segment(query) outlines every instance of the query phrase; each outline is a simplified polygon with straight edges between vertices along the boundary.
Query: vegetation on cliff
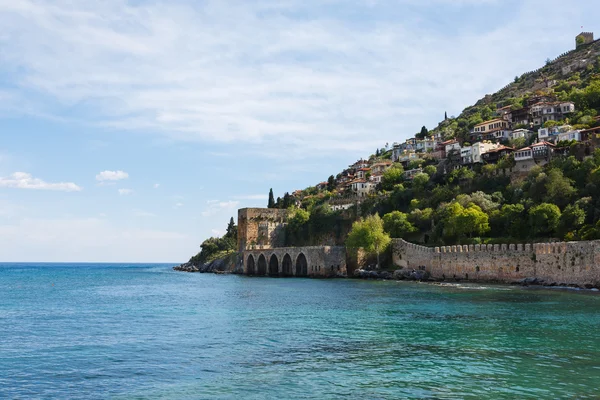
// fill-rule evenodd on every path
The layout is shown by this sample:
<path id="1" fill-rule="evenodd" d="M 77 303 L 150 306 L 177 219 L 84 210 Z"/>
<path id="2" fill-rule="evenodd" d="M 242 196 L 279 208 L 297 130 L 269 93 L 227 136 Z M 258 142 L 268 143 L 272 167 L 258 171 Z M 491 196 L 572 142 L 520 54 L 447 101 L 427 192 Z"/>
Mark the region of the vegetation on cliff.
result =
<path id="1" fill-rule="evenodd" d="M 225 258 L 237 252 L 237 226 L 234 221 L 233 216 L 227 225 L 226 232 L 222 237 L 212 237 L 207 239 L 200 245 L 201 251 L 194 256 L 190 258 L 189 263 L 195 265 L 200 265 L 212 262 L 218 259 Z"/>

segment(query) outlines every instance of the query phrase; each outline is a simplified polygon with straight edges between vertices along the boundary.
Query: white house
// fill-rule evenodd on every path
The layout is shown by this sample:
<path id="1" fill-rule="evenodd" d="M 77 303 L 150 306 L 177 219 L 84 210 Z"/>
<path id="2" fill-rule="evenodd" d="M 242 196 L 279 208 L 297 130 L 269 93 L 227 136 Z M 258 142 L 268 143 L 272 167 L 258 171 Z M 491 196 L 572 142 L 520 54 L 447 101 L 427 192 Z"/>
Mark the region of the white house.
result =
<path id="1" fill-rule="evenodd" d="M 500 145 L 496 143 L 484 142 L 479 142 L 472 145 L 470 154 L 472 163 L 482 163 L 481 155 L 489 151 L 500 147 Z"/>
<path id="2" fill-rule="evenodd" d="M 512 131 L 504 129 L 500 129 L 502 130 L 498 130 L 488 133 L 487 138 L 490 140 L 496 140 L 500 141 L 501 140 L 510 138 Z"/>
<path id="3" fill-rule="evenodd" d="M 438 142 L 432 138 L 428 139 L 427 138 L 424 142 L 424 151 L 427 152 L 433 152 Z"/>
<path id="4" fill-rule="evenodd" d="M 453 140 L 452 141 L 446 142 L 445 147 L 446 156 L 450 151 L 455 150 L 460 151 L 461 147 L 457 140 Z"/>
<path id="5" fill-rule="evenodd" d="M 359 179 L 366 179 L 366 175 L 372 170 L 369 168 L 361 168 L 356 171 L 356 177 Z"/>
<path id="6" fill-rule="evenodd" d="M 371 193 L 374 189 L 375 184 L 371 182 L 369 182 L 363 179 L 357 179 L 351 183 L 352 191 L 359 197 L 364 197 Z"/>
<path id="7" fill-rule="evenodd" d="M 406 162 L 416 160 L 420 159 L 419 158 L 419 157 L 416 153 L 412 152 L 404 152 L 404 153 L 400 155 L 397 161 L 400 162 Z"/>
<path id="8" fill-rule="evenodd" d="M 381 183 L 383 175 L 371 175 L 369 179 L 370 179 L 370 181 L 376 184 L 377 184 Z"/>
<path id="9" fill-rule="evenodd" d="M 346 210 L 350 208 L 355 205 L 354 201 L 350 199 L 342 199 L 338 200 L 333 200 L 329 202 L 329 205 L 332 211 Z"/>
<path id="10" fill-rule="evenodd" d="M 423 140 L 417 140 L 415 150 L 418 152 L 423 152 L 425 149 L 425 141 Z"/>
<path id="11" fill-rule="evenodd" d="M 510 134 L 510 139 L 514 139 L 521 138 L 529 139 L 533 134 L 533 132 L 526 129 L 515 129 L 517 130 L 513 130 Z"/>
<path id="12" fill-rule="evenodd" d="M 392 163 L 390 160 L 386 160 L 375 163 L 371 166 L 371 170 L 373 175 L 380 175 L 384 173 L 385 171 L 391 167 Z"/>
<path id="13" fill-rule="evenodd" d="M 465 146 L 467 147 L 462 147 L 460 151 L 461 155 L 461 160 L 462 164 L 470 164 L 473 162 L 472 155 L 472 147 L 470 146 Z"/>
<path id="14" fill-rule="evenodd" d="M 559 133 L 557 137 L 557 141 L 569 141 L 573 140 L 577 141 L 581 141 L 581 137 L 580 130 L 570 130 L 572 131 L 563 132 Z"/>
<path id="15" fill-rule="evenodd" d="M 514 152 L 514 158 L 518 163 L 518 161 L 533 160 L 533 156 L 532 151 L 530 147 L 525 147 Z"/>

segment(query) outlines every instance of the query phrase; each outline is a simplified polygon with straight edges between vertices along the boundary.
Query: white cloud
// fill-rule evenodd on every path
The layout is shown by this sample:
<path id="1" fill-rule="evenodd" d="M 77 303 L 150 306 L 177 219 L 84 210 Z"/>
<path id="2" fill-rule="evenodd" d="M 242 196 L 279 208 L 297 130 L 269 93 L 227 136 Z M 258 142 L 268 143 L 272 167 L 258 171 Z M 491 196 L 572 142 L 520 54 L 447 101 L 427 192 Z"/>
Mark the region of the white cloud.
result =
<path id="1" fill-rule="evenodd" d="M 176 209 L 180 208 L 184 206 L 184 204 L 180 202 L 177 202 L 174 206 L 175 210 Z"/>
<path id="2" fill-rule="evenodd" d="M 107 171 L 103 171 L 96 175 L 96 180 L 101 182 L 108 181 L 116 181 L 126 179 L 129 177 L 129 174 L 123 171 L 113 171 L 105 170 Z"/>
<path id="3" fill-rule="evenodd" d="M 238 201 L 228 201 L 210 200 L 207 201 L 208 207 L 205 211 L 201 212 L 201 215 L 205 217 L 211 216 L 223 211 L 229 211 L 236 210 L 240 202 Z"/>
<path id="4" fill-rule="evenodd" d="M 159 183 L 155 183 L 153 186 L 154 189 L 157 189 L 161 186 L 160 185 Z"/>
<path id="5" fill-rule="evenodd" d="M 74 183 L 70 182 L 48 183 L 38 178 L 34 178 L 31 174 L 23 172 L 16 172 L 8 177 L 0 177 L 0 187 L 40 190 L 46 190 L 70 192 L 82 191 L 82 188 Z"/>
<path id="6" fill-rule="evenodd" d="M 121 188 L 123 189 L 118 189 L 118 191 L 119 195 L 123 196 L 130 195 L 134 193 L 135 192 L 131 189 Z"/>
<path id="7" fill-rule="evenodd" d="M 444 111 L 454 114 L 486 93 L 504 86 L 517 73 L 540 66 L 545 58 L 572 48 L 572 36 L 565 20 L 573 20 L 584 4 L 565 8 L 562 2 L 549 0 L 542 11 L 532 1 L 511 5 L 512 18 L 483 29 L 456 21 L 450 25 L 428 20 L 439 6 L 462 7 L 459 14 L 470 15 L 468 7 L 495 7 L 496 1 L 481 2 L 473 0 L 412 2 L 406 10 L 395 2 L 366 1 L 353 2 L 327 1 L 327 13 L 321 0 L 290 0 L 283 2 L 209 1 L 201 5 L 159 1 L 140 4 L 119 0 L 96 2 L 71 2 L 66 0 L 42 1 L 0 2 L 1 47 L 0 64 L 13 74 L 17 86 L 4 97 L 20 99 L 24 93 L 41 93 L 53 103 L 34 102 L 29 95 L 28 112 L 50 115 L 83 103 L 82 118 L 110 128 L 158 133 L 177 140 L 245 143 L 249 152 L 261 151 L 287 160 L 338 151 L 357 151 L 416 133 L 422 124 L 441 120 Z M 505 47 L 510 42 L 512 54 L 520 54 L 509 62 L 481 56 L 484 49 Z M 352 11 L 364 11 L 365 6 L 378 14 L 359 22 L 337 8 L 358 7 Z M 400 22 L 385 15 L 396 8 L 408 14 Z M 546 35 L 547 26 L 554 26 L 553 35 Z M 539 37 L 534 42 L 522 37 Z M 434 112 L 440 117 L 429 121 Z"/>

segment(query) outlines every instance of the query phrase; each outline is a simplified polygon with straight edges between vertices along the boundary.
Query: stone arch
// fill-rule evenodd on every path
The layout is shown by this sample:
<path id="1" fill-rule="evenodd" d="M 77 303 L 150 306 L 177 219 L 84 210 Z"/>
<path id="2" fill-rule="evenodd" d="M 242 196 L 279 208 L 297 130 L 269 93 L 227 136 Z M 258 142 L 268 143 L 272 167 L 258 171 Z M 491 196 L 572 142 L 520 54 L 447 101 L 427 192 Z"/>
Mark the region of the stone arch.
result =
<path id="1" fill-rule="evenodd" d="M 269 276 L 279 276 L 279 264 L 277 256 L 274 254 L 272 254 L 269 261 L 269 270 L 268 272 Z"/>
<path id="2" fill-rule="evenodd" d="M 257 268 L 257 275 L 262 276 L 266 275 L 267 271 L 267 263 L 264 254 L 261 254 L 258 259 Z"/>
<path id="3" fill-rule="evenodd" d="M 293 265 L 292 260 L 289 254 L 286 253 L 282 261 L 282 275 L 285 276 L 293 276 Z"/>
<path id="4" fill-rule="evenodd" d="M 303 253 L 300 253 L 297 258 L 296 261 L 296 276 L 307 276 L 308 274 L 308 263 L 306 257 Z"/>
<path id="5" fill-rule="evenodd" d="M 257 272 L 255 270 L 256 268 L 255 261 L 253 256 L 251 253 L 248 257 L 246 265 L 246 271 L 247 275 L 253 275 Z"/>

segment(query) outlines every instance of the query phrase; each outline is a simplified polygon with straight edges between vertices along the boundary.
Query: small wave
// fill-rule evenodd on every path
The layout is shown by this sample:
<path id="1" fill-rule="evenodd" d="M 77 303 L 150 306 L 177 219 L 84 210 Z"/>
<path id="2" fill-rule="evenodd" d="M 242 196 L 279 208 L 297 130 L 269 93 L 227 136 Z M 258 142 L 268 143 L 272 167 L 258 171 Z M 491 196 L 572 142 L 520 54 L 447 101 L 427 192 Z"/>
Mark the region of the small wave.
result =
<path id="1" fill-rule="evenodd" d="M 507 291 L 514 289 L 510 287 L 494 286 L 489 286 L 473 284 L 455 283 L 441 282 L 443 283 L 435 283 L 436 286 L 453 288 L 457 289 L 468 290 L 490 290 Z"/>

